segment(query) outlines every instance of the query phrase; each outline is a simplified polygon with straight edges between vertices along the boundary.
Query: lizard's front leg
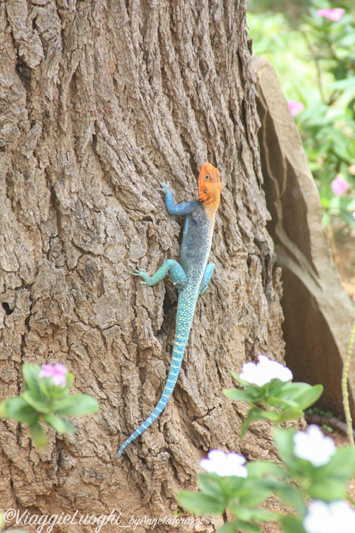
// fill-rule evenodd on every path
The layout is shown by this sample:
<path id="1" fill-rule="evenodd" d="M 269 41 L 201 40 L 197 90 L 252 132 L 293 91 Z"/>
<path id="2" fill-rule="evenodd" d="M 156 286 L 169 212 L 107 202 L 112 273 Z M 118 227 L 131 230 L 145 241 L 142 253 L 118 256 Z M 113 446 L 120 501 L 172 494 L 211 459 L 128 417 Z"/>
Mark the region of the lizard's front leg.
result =
<path id="1" fill-rule="evenodd" d="M 208 285 L 212 277 L 215 267 L 214 263 L 209 263 L 206 267 L 204 275 L 201 283 L 200 288 L 199 294 L 203 299 L 203 295 L 208 289 Z"/>
<path id="2" fill-rule="evenodd" d="M 197 203 L 196 201 L 183 202 L 176 205 L 174 201 L 173 195 L 168 185 L 162 182 L 161 186 L 157 189 L 165 193 L 165 197 L 166 205 L 168 212 L 172 215 L 185 216 L 191 213 L 194 208 L 196 207 Z"/>
<path id="3" fill-rule="evenodd" d="M 153 286 L 163 280 L 165 276 L 169 273 L 171 279 L 174 285 L 180 291 L 186 286 L 187 282 L 187 278 L 184 270 L 178 262 L 169 258 L 155 273 L 151 278 L 148 273 L 144 271 L 136 268 L 133 274 L 139 276 L 143 278 L 142 284 Z"/>

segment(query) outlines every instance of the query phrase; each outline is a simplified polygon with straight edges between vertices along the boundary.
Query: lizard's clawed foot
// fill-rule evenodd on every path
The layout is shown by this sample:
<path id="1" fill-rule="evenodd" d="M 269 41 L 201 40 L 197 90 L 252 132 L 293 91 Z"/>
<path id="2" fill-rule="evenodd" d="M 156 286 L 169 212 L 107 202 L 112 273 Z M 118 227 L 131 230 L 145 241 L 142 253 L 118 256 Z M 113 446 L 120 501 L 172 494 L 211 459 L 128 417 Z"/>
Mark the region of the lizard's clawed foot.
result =
<path id="1" fill-rule="evenodd" d="M 150 277 L 148 273 L 143 270 L 139 269 L 140 268 L 136 268 L 132 270 L 131 274 L 136 275 L 134 276 L 139 276 L 143 278 L 143 280 L 141 283 L 144 285 L 150 285 Z"/>
<path id="2" fill-rule="evenodd" d="M 164 183 L 161 183 L 159 188 L 158 186 L 156 189 L 157 190 L 163 192 L 166 194 L 168 193 L 170 189 L 168 184 Z"/>

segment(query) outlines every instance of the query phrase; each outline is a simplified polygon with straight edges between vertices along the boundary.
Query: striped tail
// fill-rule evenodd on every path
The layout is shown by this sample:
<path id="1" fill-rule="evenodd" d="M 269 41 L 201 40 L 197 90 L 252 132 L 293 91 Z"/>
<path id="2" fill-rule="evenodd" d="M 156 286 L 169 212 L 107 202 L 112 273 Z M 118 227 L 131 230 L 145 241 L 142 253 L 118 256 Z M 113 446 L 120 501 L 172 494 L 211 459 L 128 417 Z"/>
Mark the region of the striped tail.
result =
<path id="1" fill-rule="evenodd" d="M 172 357 L 169 373 L 166 384 L 159 402 L 152 413 L 127 440 L 124 442 L 119 451 L 117 457 L 120 457 L 127 446 L 140 435 L 157 419 L 164 409 L 167 404 L 176 384 L 180 370 L 182 361 L 189 336 L 195 309 L 195 305 L 190 307 L 194 309 L 189 309 L 185 298 L 180 298 L 184 295 L 180 294 L 177 315 L 176 331 Z M 184 307 L 184 313 L 182 310 Z"/>

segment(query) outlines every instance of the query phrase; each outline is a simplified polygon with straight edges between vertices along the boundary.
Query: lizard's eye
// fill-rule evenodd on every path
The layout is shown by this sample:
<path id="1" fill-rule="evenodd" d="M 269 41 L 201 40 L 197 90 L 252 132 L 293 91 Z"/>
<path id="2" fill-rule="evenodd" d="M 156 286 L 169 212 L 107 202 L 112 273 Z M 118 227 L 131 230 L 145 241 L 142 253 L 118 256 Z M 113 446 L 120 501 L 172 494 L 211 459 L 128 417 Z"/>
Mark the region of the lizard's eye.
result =
<path id="1" fill-rule="evenodd" d="M 209 180 L 210 178 L 207 174 L 205 177 L 205 180 Z"/>
<path id="2" fill-rule="evenodd" d="M 207 189 L 206 189 L 203 191 L 205 195 L 206 193 L 207 195 Z"/>

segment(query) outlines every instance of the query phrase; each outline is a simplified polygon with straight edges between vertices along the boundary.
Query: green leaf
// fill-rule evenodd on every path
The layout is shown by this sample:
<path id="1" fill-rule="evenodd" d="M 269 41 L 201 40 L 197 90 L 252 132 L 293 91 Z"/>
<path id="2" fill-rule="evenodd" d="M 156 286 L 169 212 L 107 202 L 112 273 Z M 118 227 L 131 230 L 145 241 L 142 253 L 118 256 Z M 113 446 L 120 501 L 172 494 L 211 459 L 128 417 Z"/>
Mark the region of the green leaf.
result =
<path id="1" fill-rule="evenodd" d="M 246 391 L 238 389 L 224 389 L 223 392 L 224 395 L 233 400 L 240 401 L 250 402 L 253 403 L 255 398 Z"/>
<path id="2" fill-rule="evenodd" d="M 23 393 L 23 397 L 26 401 L 29 404 L 37 411 L 41 413 L 49 413 L 51 410 L 49 406 L 48 399 L 47 401 L 39 399 L 32 390 L 30 391 L 26 391 Z"/>
<path id="3" fill-rule="evenodd" d="M 65 419 L 63 419 L 63 423 L 64 422 L 66 427 L 65 432 L 68 433 L 75 433 L 77 430 L 75 426 L 69 421 Z"/>
<path id="4" fill-rule="evenodd" d="M 209 474 L 210 476 L 212 475 L 216 476 L 218 482 L 219 482 L 221 489 L 221 498 L 224 502 L 231 498 L 236 494 L 237 494 L 242 490 L 246 480 L 245 478 L 236 476 L 222 477 L 218 478 L 218 476 L 214 474 Z"/>
<path id="5" fill-rule="evenodd" d="M 281 414 L 280 415 L 279 422 L 284 422 L 292 420 L 296 420 L 300 419 L 303 415 L 303 411 L 299 409 L 295 408 L 288 408 L 284 410 L 283 410 Z"/>
<path id="6" fill-rule="evenodd" d="M 298 395 L 311 387 L 308 383 L 300 382 L 286 382 L 281 389 L 282 395 L 284 395 L 288 398 L 294 398 L 298 396 Z"/>
<path id="7" fill-rule="evenodd" d="M 286 402 L 291 401 L 293 406 L 303 410 L 319 399 L 323 391 L 323 385 L 318 385 L 312 386 L 308 384 L 300 382 L 301 383 L 289 383 L 285 384 L 280 392 L 279 397 Z"/>
<path id="8" fill-rule="evenodd" d="M 317 401 L 323 393 L 324 389 L 322 385 L 319 384 L 312 387 L 308 390 L 306 390 L 297 396 L 295 399 L 297 402 L 300 409 L 304 410 Z"/>
<path id="9" fill-rule="evenodd" d="M 238 533 L 239 528 L 238 524 L 240 523 L 238 521 L 235 521 L 231 522 L 227 522 L 222 525 L 217 531 L 217 533 Z"/>
<path id="10" fill-rule="evenodd" d="M 244 382 L 244 381 L 240 379 L 238 374 L 232 371 L 230 371 L 231 374 L 234 378 L 235 379 L 239 382 L 243 384 L 247 382 Z"/>
<path id="11" fill-rule="evenodd" d="M 222 494 L 221 493 L 221 487 L 218 481 L 220 480 L 217 480 L 213 479 L 207 474 L 200 474 L 197 479 L 197 483 L 199 488 L 201 489 L 203 493 L 213 497 L 216 498 L 221 498 Z"/>
<path id="12" fill-rule="evenodd" d="M 351 476 L 355 475 L 355 449 L 350 447 L 343 447 L 337 449 L 335 453 L 327 464 L 317 469 L 315 473 L 319 478 L 330 477 L 343 481 L 345 483 Z"/>
<path id="13" fill-rule="evenodd" d="M 260 527 L 255 524 L 253 524 L 249 522 L 241 520 L 239 520 L 238 523 L 238 527 L 241 532 L 250 533 L 260 533 L 261 531 Z"/>
<path id="14" fill-rule="evenodd" d="M 334 129 L 331 130 L 331 136 L 333 140 L 333 150 L 335 154 L 336 154 L 338 158 L 343 160 L 350 164 L 351 164 L 350 157 L 347 147 L 348 139 L 342 131 Z"/>
<path id="15" fill-rule="evenodd" d="M 38 415 L 31 405 L 28 404 L 25 399 L 21 396 L 17 396 L 6 400 L 0 404 L 0 418 L 11 418 L 23 423 L 27 423 L 29 425 L 36 423 L 38 419 Z"/>
<path id="16" fill-rule="evenodd" d="M 333 480 L 327 479 L 325 481 L 321 482 L 312 483 L 308 490 L 309 496 L 313 499 L 319 499 L 325 501 L 340 500 L 346 497 L 346 488 L 344 482 L 332 479 Z"/>
<path id="17" fill-rule="evenodd" d="M 264 400 L 267 393 L 266 390 L 268 384 L 261 387 L 254 384 L 251 384 L 245 383 L 244 387 L 247 392 L 254 398 L 254 402 L 256 401 L 260 401 L 262 402 Z"/>
<path id="18" fill-rule="evenodd" d="M 40 392 L 39 381 L 38 375 L 41 369 L 40 365 L 28 364 L 24 364 L 22 367 L 22 371 L 24 376 L 25 382 L 25 390 L 28 389 L 34 393 L 40 396 Z"/>
<path id="19" fill-rule="evenodd" d="M 274 463 L 267 461 L 253 461 L 247 464 L 248 475 L 248 479 L 253 478 L 260 479 L 266 474 L 282 478 L 286 476 L 285 470 L 280 466 Z"/>
<path id="20" fill-rule="evenodd" d="M 281 413 L 275 412 L 277 411 L 267 410 L 263 411 L 263 409 L 259 415 L 260 420 L 261 419 L 267 419 L 273 422 L 278 423 L 279 423 L 281 417 Z"/>
<path id="21" fill-rule="evenodd" d="M 289 485 L 285 485 L 280 489 L 276 487 L 275 493 L 279 497 L 281 502 L 286 505 L 290 505 L 301 515 L 305 514 L 306 510 L 306 504 L 304 499 L 302 495 L 296 488 Z"/>
<path id="22" fill-rule="evenodd" d="M 237 380 L 254 399 L 264 395 L 264 387 L 260 387 L 254 384 L 251 384 L 241 379 L 240 379 L 239 375 L 231 371 L 232 376 Z"/>
<path id="23" fill-rule="evenodd" d="M 283 491 L 284 490 L 288 488 L 287 482 L 282 480 L 273 478 L 272 477 L 268 477 L 264 479 L 264 481 L 265 487 L 269 488 L 270 491 L 274 493 Z"/>
<path id="24" fill-rule="evenodd" d="M 306 483 L 310 497 L 327 501 L 345 498 L 345 487 L 346 483 L 355 472 L 355 449 L 348 447 L 343 448 L 338 448 L 330 460 L 326 465 L 319 467 L 310 466 L 306 476 Z"/>
<path id="25" fill-rule="evenodd" d="M 58 432 L 56 433 L 62 434 L 66 432 L 73 432 L 75 431 L 75 427 L 71 424 L 65 420 L 52 414 L 44 414 L 43 416 L 43 420 L 49 424 L 51 426 Z"/>
<path id="26" fill-rule="evenodd" d="M 264 502 L 272 493 L 272 489 L 265 483 L 261 480 L 257 481 L 253 480 L 254 485 L 251 491 L 249 488 L 249 492 L 240 495 L 239 500 L 240 504 L 245 507 L 254 507 Z"/>
<path id="27" fill-rule="evenodd" d="M 286 464 L 288 464 L 292 461 L 293 455 L 293 449 L 294 445 L 293 442 L 293 438 L 295 431 L 291 429 L 284 429 L 276 428 L 273 433 L 275 442 L 277 449 L 282 457 Z"/>
<path id="28" fill-rule="evenodd" d="M 341 210 L 341 215 L 343 219 L 344 219 L 347 224 L 353 228 L 355 228 L 355 220 L 352 215 L 353 214 L 346 212 L 348 211 Z"/>
<path id="29" fill-rule="evenodd" d="M 281 395 L 281 391 L 279 397 L 271 397 L 267 398 L 267 405 L 270 406 L 277 408 L 284 409 L 288 407 L 294 408 L 298 408 L 297 402 L 291 399 L 282 398 Z"/>
<path id="30" fill-rule="evenodd" d="M 355 77 L 352 77 L 348 78 L 329 83 L 329 88 L 334 88 L 342 90 L 349 89 L 354 90 L 355 84 Z"/>
<path id="31" fill-rule="evenodd" d="M 228 507 L 233 514 L 240 520 L 247 522 L 251 521 L 251 509 L 247 507 L 241 505 L 240 502 L 239 502 L 232 504 L 228 505 Z"/>
<path id="32" fill-rule="evenodd" d="M 95 399 L 88 395 L 83 395 L 80 394 L 76 395 L 72 395 L 68 397 L 61 399 L 55 400 L 52 405 L 53 411 L 60 415 L 73 416 L 83 415 L 96 412 L 99 408 L 99 404 Z"/>
<path id="33" fill-rule="evenodd" d="M 197 514 L 211 514 L 218 515 L 222 514 L 225 510 L 225 503 L 211 496 L 198 492 L 184 491 L 180 491 L 177 495 L 177 499 L 180 505 L 190 512 Z"/>
<path id="34" fill-rule="evenodd" d="M 251 516 L 251 520 L 258 522 L 275 521 L 278 519 L 278 515 L 268 510 L 259 508 L 254 508 L 256 509 L 252 509 Z"/>
<path id="35" fill-rule="evenodd" d="M 39 386 L 42 393 L 44 397 L 51 401 L 59 398 L 68 397 L 69 393 L 68 385 L 64 386 L 56 386 L 53 382 L 52 377 L 44 377 L 39 379 Z"/>
<path id="36" fill-rule="evenodd" d="M 284 384 L 285 383 L 280 380 L 275 378 L 266 384 L 264 386 L 267 392 L 268 396 L 272 397 L 273 396 L 277 398 L 278 397 L 279 397 L 281 391 L 282 391 Z"/>
<path id="37" fill-rule="evenodd" d="M 242 425 L 241 430 L 240 437 L 240 441 L 242 440 L 245 434 L 248 429 L 251 422 L 255 420 L 259 419 L 259 413 L 260 409 L 256 408 L 251 408 L 253 409 L 250 409 Z"/>
<path id="38" fill-rule="evenodd" d="M 38 422 L 34 424 L 29 426 L 29 430 L 30 432 L 31 438 L 36 446 L 36 447 L 41 448 L 39 449 L 44 448 L 47 444 L 47 438 L 45 433 L 40 423 Z"/>
<path id="39" fill-rule="evenodd" d="M 288 516 L 283 516 L 280 521 L 281 523 L 283 533 L 306 533 L 305 528 L 304 530 L 302 522 L 300 519 L 290 515 L 286 515 Z"/>
<path id="40" fill-rule="evenodd" d="M 53 385 L 52 380 L 52 379 L 48 377 L 38 378 L 39 393 L 38 391 L 37 395 L 40 399 L 41 397 L 41 392 L 43 396 L 49 400 L 52 398 L 51 393 L 51 389 Z"/>
<path id="41" fill-rule="evenodd" d="M 74 378 L 74 374 L 71 372 L 67 372 L 66 377 L 67 382 L 66 387 L 67 388 L 69 388 L 70 387 L 72 383 Z"/>
<path id="42" fill-rule="evenodd" d="M 240 440 L 242 440 L 251 422 L 257 420 L 268 419 L 277 424 L 281 416 L 279 412 L 268 410 L 264 410 L 257 407 L 253 407 L 249 412 L 241 427 Z"/>

